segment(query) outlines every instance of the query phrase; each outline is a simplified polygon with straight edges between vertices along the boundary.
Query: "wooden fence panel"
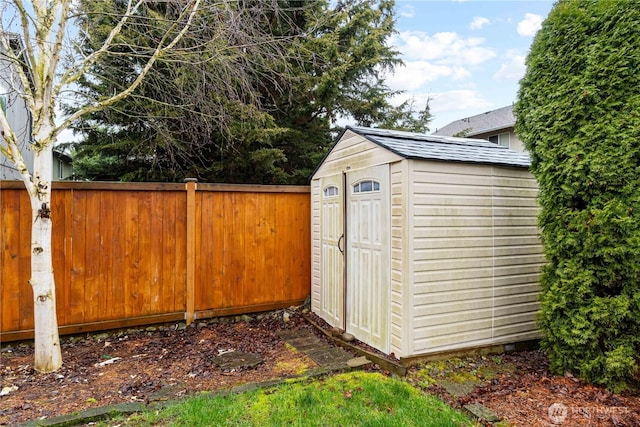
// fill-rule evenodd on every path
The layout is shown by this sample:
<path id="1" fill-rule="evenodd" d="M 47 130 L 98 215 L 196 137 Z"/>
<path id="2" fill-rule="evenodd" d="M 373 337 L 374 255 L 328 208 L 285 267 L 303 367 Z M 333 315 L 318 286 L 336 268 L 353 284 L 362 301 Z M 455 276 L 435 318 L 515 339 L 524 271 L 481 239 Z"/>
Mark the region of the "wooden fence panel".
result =
<path id="1" fill-rule="evenodd" d="M 31 288 L 28 283 L 30 268 L 30 238 L 31 234 L 30 203 L 26 191 L 17 189 L 3 189 L 1 198 L 0 212 L 2 224 L 2 237 L 1 244 L 2 250 L 0 276 L 0 290 L 2 297 L 0 308 L 1 331 L 32 328 L 33 322 L 33 298 Z M 26 246 L 19 243 L 26 240 Z M 21 214 L 26 211 L 27 215 Z"/>
<path id="2" fill-rule="evenodd" d="M 188 214 L 186 186 L 177 184 L 55 183 L 52 196 L 53 257 L 58 319 L 63 334 L 179 320 L 189 316 L 188 311 L 195 309 L 196 318 L 269 310 L 301 302 L 310 292 L 310 272 L 309 187 L 250 186 L 197 184 L 193 211 Z M 33 319 L 32 292 L 28 282 L 30 271 L 30 200 L 20 182 L 0 182 L 0 268 L 0 340 L 32 338 Z M 193 241 L 195 250 L 189 259 L 188 241 Z M 189 285 L 188 266 L 194 273 Z M 191 227 L 195 235 L 186 236 Z"/>
<path id="3" fill-rule="evenodd" d="M 207 185 L 198 185 L 199 218 L 196 234 L 199 238 L 197 242 L 196 260 L 195 307 L 199 317 L 203 317 L 266 310 L 277 306 L 281 307 L 300 302 L 309 294 L 310 264 L 307 255 L 310 246 L 309 191 L 283 193 L 259 191 L 255 188 L 207 191 Z"/>

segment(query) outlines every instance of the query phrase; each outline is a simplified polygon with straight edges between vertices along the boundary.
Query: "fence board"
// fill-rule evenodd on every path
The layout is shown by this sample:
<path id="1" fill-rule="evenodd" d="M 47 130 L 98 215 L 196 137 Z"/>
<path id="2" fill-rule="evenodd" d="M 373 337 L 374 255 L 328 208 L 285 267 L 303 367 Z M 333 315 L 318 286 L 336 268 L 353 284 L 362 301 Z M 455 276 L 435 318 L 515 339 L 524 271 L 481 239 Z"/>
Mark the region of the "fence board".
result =
<path id="1" fill-rule="evenodd" d="M 62 333 L 72 333 L 184 319 L 187 306 L 187 267 L 191 262 L 195 269 L 193 303 L 198 318 L 230 314 L 246 313 L 283 307 L 302 300 L 309 294 L 310 272 L 309 187 L 257 186 L 198 184 L 195 196 L 195 253 L 190 260 L 187 256 L 187 194 L 184 184 L 81 183 L 55 183 L 52 196 L 53 239 L 54 251 L 53 256 L 58 318 Z M 32 293 L 28 282 L 30 267 L 30 210 L 28 196 L 20 183 L 0 182 L 1 247 L 0 296 L 0 340 L 31 338 L 33 324 Z"/>

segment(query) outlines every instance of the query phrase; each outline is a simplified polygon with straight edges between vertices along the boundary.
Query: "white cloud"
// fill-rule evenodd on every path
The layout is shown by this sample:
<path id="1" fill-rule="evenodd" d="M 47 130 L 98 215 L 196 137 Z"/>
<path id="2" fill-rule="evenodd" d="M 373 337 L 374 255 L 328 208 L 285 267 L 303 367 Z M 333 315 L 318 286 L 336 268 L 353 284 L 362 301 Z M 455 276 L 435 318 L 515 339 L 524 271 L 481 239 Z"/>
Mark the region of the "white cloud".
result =
<path id="1" fill-rule="evenodd" d="M 462 89 L 430 94 L 430 110 L 434 119 L 430 126 L 431 131 L 435 131 L 456 120 L 478 114 L 482 112 L 494 108 L 494 104 L 486 99 L 474 89 Z"/>
<path id="2" fill-rule="evenodd" d="M 500 68 L 493 76 L 494 79 L 499 81 L 510 80 L 519 80 L 524 74 L 526 70 L 525 61 L 525 55 L 521 54 L 521 52 L 516 50 L 509 50 L 506 55 L 505 62 L 502 63 Z"/>
<path id="3" fill-rule="evenodd" d="M 482 29 L 485 25 L 489 25 L 490 24 L 490 20 L 489 19 L 485 17 L 475 16 L 472 21 L 469 27 L 472 30 L 478 30 Z"/>
<path id="4" fill-rule="evenodd" d="M 541 16 L 536 14 L 526 13 L 524 19 L 518 23 L 517 27 L 517 31 L 519 35 L 528 37 L 536 34 L 536 33 L 541 27 L 543 20 Z"/>
<path id="5" fill-rule="evenodd" d="M 471 110 L 476 111 L 493 106 L 492 104 L 481 96 L 477 91 L 469 89 L 461 89 L 459 90 L 453 90 L 445 92 L 431 94 L 432 100 L 430 104 L 432 113 L 435 115 L 438 113 L 453 112 L 462 112 L 466 110 Z M 460 114 L 460 118 L 464 116 L 464 114 Z"/>
<path id="6" fill-rule="evenodd" d="M 414 6 L 410 5 L 405 5 L 398 11 L 398 15 L 399 17 L 408 18 L 413 18 L 415 15 L 415 10 Z"/>
<path id="7" fill-rule="evenodd" d="M 390 42 L 397 47 L 405 60 L 416 60 L 433 61 L 438 64 L 466 66 L 480 64 L 496 56 L 495 50 L 483 46 L 485 39 L 477 37 L 465 38 L 454 32 L 440 32 L 431 36 L 423 32 L 413 31 L 400 32 Z"/>
<path id="8" fill-rule="evenodd" d="M 441 65 L 435 64 L 425 61 L 405 61 L 404 67 L 397 67 L 395 73 L 387 75 L 385 79 L 386 84 L 393 90 L 403 90 L 412 91 L 418 89 L 423 85 L 441 78 L 447 78 L 458 81 L 470 77 L 471 73 L 465 68 L 461 66 L 451 65 Z"/>

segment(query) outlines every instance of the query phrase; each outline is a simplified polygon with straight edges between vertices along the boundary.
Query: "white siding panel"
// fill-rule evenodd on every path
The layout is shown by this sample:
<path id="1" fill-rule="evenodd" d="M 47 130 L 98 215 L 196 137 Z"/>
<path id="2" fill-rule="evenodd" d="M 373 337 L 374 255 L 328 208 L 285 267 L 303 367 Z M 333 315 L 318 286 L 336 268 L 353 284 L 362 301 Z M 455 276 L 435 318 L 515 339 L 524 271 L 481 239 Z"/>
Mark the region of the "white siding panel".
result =
<path id="1" fill-rule="evenodd" d="M 491 236 L 483 237 L 467 237 L 451 236 L 447 238 L 437 238 L 433 236 L 431 238 L 417 237 L 414 238 L 417 247 L 426 247 L 433 252 L 433 257 L 440 253 L 440 251 L 447 250 L 453 246 L 455 248 L 463 246 L 471 249 L 476 248 L 482 248 L 491 247 L 494 241 L 494 240 Z M 428 239 L 427 242 L 423 240 Z"/>
<path id="2" fill-rule="evenodd" d="M 452 228 L 459 228 L 463 230 L 467 227 L 474 229 L 488 227 L 490 231 L 493 224 L 493 217 L 478 217 L 470 215 L 471 216 L 455 216 L 451 217 L 435 216 L 414 216 L 414 226 L 419 229 L 426 228 L 433 228 L 444 227 L 449 229 Z"/>
<path id="3" fill-rule="evenodd" d="M 391 231 L 391 326 L 390 348 L 392 352 L 399 356 L 409 355 L 408 343 L 412 340 L 412 334 L 410 328 L 410 316 L 407 312 L 411 305 L 407 303 L 411 299 L 407 277 L 409 265 L 408 253 L 408 223 L 407 212 L 408 200 L 407 181 L 408 161 L 391 163 L 390 167 Z"/>
<path id="4" fill-rule="evenodd" d="M 507 325 L 499 327 L 495 326 L 494 339 L 495 343 L 501 342 L 505 343 L 512 342 L 524 341 L 541 338 L 541 334 L 539 330 L 534 327 L 536 322 L 530 321 L 522 323 L 516 323 L 512 321 Z"/>
<path id="5" fill-rule="evenodd" d="M 494 256 L 499 257 L 504 257 L 516 255 L 537 255 L 542 254 L 542 247 L 539 245 L 533 245 L 525 244 L 520 246 L 516 245 L 502 246 L 496 246 L 494 249 Z"/>
<path id="6" fill-rule="evenodd" d="M 485 246 L 468 246 L 464 253 L 460 253 L 459 248 L 451 248 L 451 243 L 449 246 L 445 247 L 422 249 L 416 249 L 414 253 L 422 259 L 428 259 L 432 261 L 453 259 L 451 257 L 479 259 L 493 256 L 493 248 Z"/>
<path id="7" fill-rule="evenodd" d="M 462 239 L 480 237 L 494 238 L 492 229 L 488 227 L 476 227 L 474 223 L 474 226 L 439 227 L 425 227 L 417 229 L 413 228 L 413 236 L 415 239 L 428 238 L 434 239 L 439 238 L 446 240 L 450 238 L 455 239 Z"/>
<path id="8" fill-rule="evenodd" d="M 436 317 L 440 320 L 447 320 L 447 316 L 452 317 L 457 322 L 467 315 L 477 315 L 473 318 L 485 318 L 490 319 L 492 315 L 491 310 L 493 308 L 494 302 L 490 291 L 488 295 L 480 296 L 471 294 L 458 300 L 445 302 L 437 302 L 430 300 L 428 304 L 421 305 L 415 312 L 415 316 L 421 316 L 425 319 L 429 317 L 429 325 L 436 324 Z"/>
<path id="9" fill-rule="evenodd" d="M 529 226 L 519 226 L 513 225 L 509 227 L 502 227 L 498 226 L 494 227 L 494 236 L 496 239 L 502 237 L 509 237 L 514 236 L 522 238 L 527 238 L 533 236 L 538 236 L 539 231 L 537 227 L 533 225 Z M 500 219 L 495 219 L 496 223 L 500 222 Z"/>
<path id="10" fill-rule="evenodd" d="M 452 323 L 427 327 L 417 326 L 415 330 L 415 341 L 424 340 L 423 343 L 429 343 L 434 346 L 439 346 L 453 344 L 457 348 L 463 348 L 473 341 L 492 338 L 491 323 L 491 319 L 482 318 L 484 319 L 470 320 L 460 323 L 459 327 L 452 327 Z"/>
<path id="11" fill-rule="evenodd" d="M 439 283 L 433 283 L 418 285 L 415 286 L 414 300 L 418 305 L 427 304 L 433 304 L 446 301 L 463 300 L 468 298 L 478 292 L 478 297 L 489 289 L 493 295 L 493 277 L 487 277 L 474 280 L 459 280 L 443 281 Z M 435 293 L 431 291 L 433 287 L 445 288 L 448 289 L 447 293 Z"/>
<path id="12" fill-rule="evenodd" d="M 488 344 L 508 337 L 514 340 L 528 339 L 537 333 L 534 320 L 538 307 L 538 278 L 540 267 L 544 261 L 538 236 L 537 219 L 537 186 L 529 171 L 478 165 L 440 163 L 424 161 L 415 163 L 413 186 L 413 238 L 414 324 L 414 353 L 418 354 L 450 348 L 462 348 L 480 343 Z"/>
<path id="13" fill-rule="evenodd" d="M 540 266 L 544 261 L 544 254 L 531 254 L 519 255 L 511 254 L 507 254 L 502 256 L 496 256 L 494 262 L 495 267 L 499 268 L 505 266 L 517 266 L 534 264 Z"/>
<path id="14" fill-rule="evenodd" d="M 481 269 L 488 268 L 492 266 L 493 259 L 490 250 L 488 248 L 486 257 L 476 258 L 465 258 L 466 251 L 459 250 L 460 255 L 452 255 L 456 258 L 427 260 L 414 261 L 414 270 L 416 273 L 423 272 L 433 272 L 476 269 Z M 419 253 L 415 253 L 417 260 L 417 256 L 425 253 L 425 251 L 420 251 Z"/>
<path id="15" fill-rule="evenodd" d="M 333 148 L 318 169 L 314 174 L 313 178 L 329 176 L 341 173 L 347 169 L 356 170 L 378 165 L 391 163 L 401 161 L 401 157 L 367 140 L 363 137 L 348 130 Z"/>
<path id="16" fill-rule="evenodd" d="M 515 276 L 498 279 L 494 281 L 495 289 L 494 294 L 496 298 L 503 296 L 507 296 L 521 294 L 534 294 L 538 296 L 539 289 L 538 280 L 538 275 L 523 275 L 521 276 Z"/>
<path id="17" fill-rule="evenodd" d="M 312 249 L 311 260 L 312 266 L 311 289 L 311 302 L 312 310 L 316 312 L 320 311 L 320 285 L 321 281 L 320 274 L 321 268 L 320 264 L 321 260 L 320 249 L 320 228 L 321 230 L 320 221 L 321 216 L 320 211 L 320 197 L 321 191 L 319 178 L 311 181 L 311 228 L 312 232 L 311 239 Z"/>
<path id="18" fill-rule="evenodd" d="M 429 352 L 437 352 L 451 350 L 455 350 L 463 348 L 459 343 L 464 342 L 466 347 L 471 347 L 492 344 L 492 338 L 490 333 L 483 329 L 483 330 L 460 333 L 453 332 L 443 336 L 438 336 L 427 338 L 423 337 L 429 333 L 426 333 L 421 331 L 420 338 L 417 338 L 415 343 L 417 348 L 429 348 Z"/>
<path id="19" fill-rule="evenodd" d="M 449 290 L 444 286 L 438 287 L 438 282 L 441 282 L 466 279 L 469 280 L 476 280 L 482 278 L 489 278 L 493 277 L 493 270 L 490 266 L 486 268 L 483 268 L 447 270 L 431 272 L 415 272 L 414 277 L 415 283 L 432 283 L 433 285 L 431 289 L 432 292 L 441 293 L 445 293 Z"/>
<path id="20" fill-rule="evenodd" d="M 534 304 L 537 306 L 532 308 L 537 309 L 538 295 L 537 291 L 532 293 L 520 293 L 508 294 L 500 296 L 496 296 L 494 299 L 494 307 L 507 306 L 516 306 L 520 304 Z M 494 315 L 500 314 L 497 310 Z"/>
<path id="21" fill-rule="evenodd" d="M 486 206 L 479 206 L 475 205 L 471 206 L 460 206 L 438 205 L 436 200 L 434 199 L 430 205 L 428 200 L 425 204 L 415 208 L 414 215 L 419 218 L 426 217 L 436 217 L 440 216 L 449 217 L 461 217 L 465 218 L 492 217 L 493 213 L 493 209 L 490 205 Z"/>
<path id="22" fill-rule="evenodd" d="M 531 339 L 539 335 L 535 321 L 539 307 L 538 294 L 539 290 L 538 281 L 540 269 L 544 262 L 542 246 L 538 240 L 537 215 L 539 211 L 537 204 L 537 191 L 536 184 L 527 171 L 502 168 L 494 168 L 494 180 L 495 232 L 496 238 L 495 281 L 494 339 L 500 341 L 514 341 Z"/>
<path id="23" fill-rule="evenodd" d="M 525 235 L 512 235 L 502 236 L 495 234 L 493 239 L 496 250 L 498 250 L 503 247 L 526 246 L 534 246 L 539 247 L 539 250 L 542 251 L 542 246 L 540 245 L 540 241 L 538 237 L 538 230 L 539 229 L 535 228 L 532 230 L 533 234 Z"/>

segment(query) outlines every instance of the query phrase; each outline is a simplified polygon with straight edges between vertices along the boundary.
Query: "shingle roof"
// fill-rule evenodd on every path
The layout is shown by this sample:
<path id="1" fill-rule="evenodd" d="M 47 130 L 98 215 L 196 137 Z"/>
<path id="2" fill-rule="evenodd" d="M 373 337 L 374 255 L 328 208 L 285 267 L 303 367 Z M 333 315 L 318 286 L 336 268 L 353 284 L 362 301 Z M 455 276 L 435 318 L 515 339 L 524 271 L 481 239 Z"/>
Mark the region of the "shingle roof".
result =
<path id="1" fill-rule="evenodd" d="M 436 135 L 451 136 L 464 132 L 466 136 L 473 136 L 484 133 L 501 129 L 512 128 L 515 123 L 515 117 L 513 113 L 513 105 L 508 106 L 452 122 L 437 130 L 432 134 Z"/>
<path id="2" fill-rule="evenodd" d="M 368 140 L 405 158 L 412 159 L 434 160 L 512 166 L 526 168 L 530 166 L 529 154 L 516 152 L 483 139 L 459 138 L 369 128 L 349 126 L 346 128 L 364 137 Z"/>

